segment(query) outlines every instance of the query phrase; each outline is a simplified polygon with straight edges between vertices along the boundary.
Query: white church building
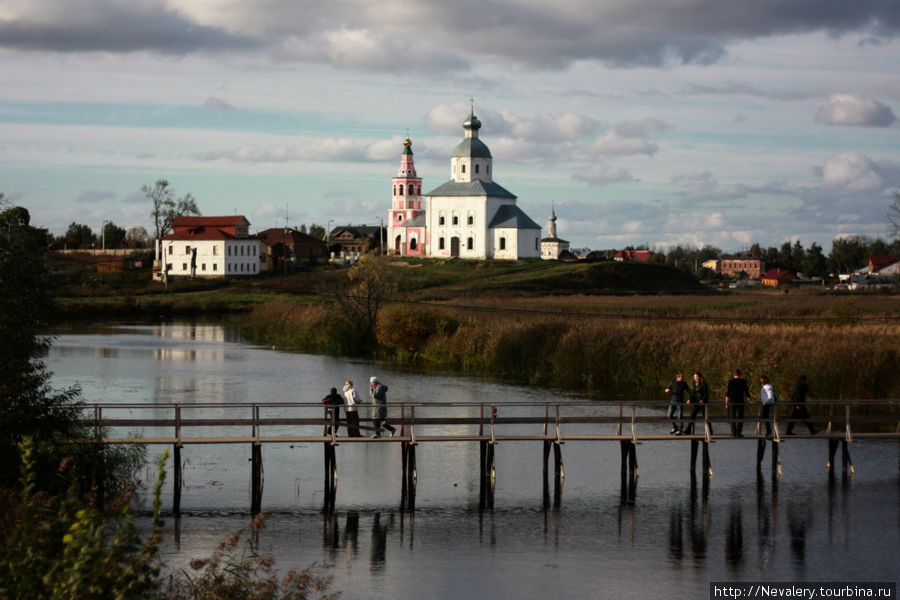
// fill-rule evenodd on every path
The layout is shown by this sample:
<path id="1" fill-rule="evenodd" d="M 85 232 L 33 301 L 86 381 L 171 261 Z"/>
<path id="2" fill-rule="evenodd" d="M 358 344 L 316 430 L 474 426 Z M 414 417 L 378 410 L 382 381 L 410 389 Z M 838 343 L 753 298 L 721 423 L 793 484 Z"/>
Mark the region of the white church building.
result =
<path id="1" fill-rule="evenodd" d="M 463 125 L 465 135 L 451 154 L 451 179 L 424 195 L 425 207 L 422 211 L 421 180 L 416 176 L 409 138 L 405 141 L 400 171 L 393 181 L 393 202 L 388 214 L 388 246 L 392 253 L 401 255 L 475 259 L 525 259 L 541 257 L 541 227 L 516 205 L 517 197 L 493 180 L 492 152 L 477 136 L 482 124 L 472 112 Z"/>

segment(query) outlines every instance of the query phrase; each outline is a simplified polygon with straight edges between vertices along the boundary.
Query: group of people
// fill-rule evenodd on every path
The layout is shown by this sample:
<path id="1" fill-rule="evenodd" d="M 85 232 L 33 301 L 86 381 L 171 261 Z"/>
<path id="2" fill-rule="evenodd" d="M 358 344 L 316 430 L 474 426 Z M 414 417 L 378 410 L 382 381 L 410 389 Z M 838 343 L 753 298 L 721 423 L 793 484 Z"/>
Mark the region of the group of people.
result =
<path id="1" fill-rule="evenodd" d="M 326 407 L 326 414 L 329 424 L 326 429 L 326 433 L 330 435 L 333 427 L 334 435 L 337 435 L 337 431 L 341 406 L 345 409 L 346 424 L 348 436 L 355 437 L 361 437 L 358 407 L 362 401 L 359 394 L 351 380 L 347 380 L 342 389 L 344 395 L 338 394 L 337 388 L 331 388 L 330 393 L 321 400 Z M 372 408 L 372 419 L 375 430 L 371 437 L 380 438 L 383 430 L 387 431 L 391 438 L 396 432 L 396 428 L 389 424 L 387 418 L 387 395 L 388 387 L 378 380 L 377 375 L 370 378 L 369 392 Z"/>
<path id="2" fill-rule="evenodd" d="M 709 388 L 703 375 L 698 371 L 693 373 L 694 384 L 692 389 L 685 380 L 683 373 L 679 371 L 665 389 L 666 394 L 670 394 L 670 403 L 668 409 L 668 418 L 672 423 L 671 435 L 680 435 L 693 432 L 696 417 L 703 414 L 709 402 Z M 742 437 L 745 403 L 754 404 L 747 381 L 741 377 L 741 369 L 736 369 L 726 388 L 725 401 L 733 437 Z M 786 435 L 792 435 L 796 423 L 802 421 L 812 435 L 818 431 L 812 424 L 806 404 L 806 400 L 809 390 L 806 375 L 800 375 L 791 395 L 791 403 L 793 408 L 786 431 Z M 771 435 L 771 410 L 777 400 L 773 386 L 767 375 L 761 375 L 759 399 L 761 406 L 761 418 L 764 424 L 766 437 Z M 689 426 L 684 428 L 684 404 L 692 405 Z M 685 402 L 685 394 L 689 398 Z"/>

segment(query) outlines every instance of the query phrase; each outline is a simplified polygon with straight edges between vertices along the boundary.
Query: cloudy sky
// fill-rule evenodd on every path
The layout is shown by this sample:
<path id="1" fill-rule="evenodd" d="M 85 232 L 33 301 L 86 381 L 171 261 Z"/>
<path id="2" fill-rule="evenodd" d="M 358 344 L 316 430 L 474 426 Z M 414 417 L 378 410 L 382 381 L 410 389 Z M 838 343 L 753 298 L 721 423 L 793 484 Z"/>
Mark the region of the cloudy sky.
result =
<path id="1" fill-rule="evenodd" d="M 244 213 L 255 228 L 302 224 L 374 224 L 386 213 L 405 135 L 412 137 L 418 172 L 429 190 L 449 179 L 449 154 L 461 136 L 472 98 L 483 125 L 481 136 L 493 152 L 495 180 L 518 196 L 520 207 L 544 227 L 555 203 L 560 235 L 577 247 L 614 248 L 629 245 L 713 244 L 728 251 L 798 239 L 807 247 L 813 240 L 829 250 L 833 237 L 851 234 L 886 236 L 883 218 L 892 192 L 900 186 L 900 2 L 888 0 L 453 0 L 2 0 L 0 10 L 0 192 L 31 211 L 33 223 L 61 234 L 73 220 L 99 230 L 103 221 L 150 228 L 150 207 L 139 188 L 165 177 L 180 195 L 191 191 L 204 215 Z"/>

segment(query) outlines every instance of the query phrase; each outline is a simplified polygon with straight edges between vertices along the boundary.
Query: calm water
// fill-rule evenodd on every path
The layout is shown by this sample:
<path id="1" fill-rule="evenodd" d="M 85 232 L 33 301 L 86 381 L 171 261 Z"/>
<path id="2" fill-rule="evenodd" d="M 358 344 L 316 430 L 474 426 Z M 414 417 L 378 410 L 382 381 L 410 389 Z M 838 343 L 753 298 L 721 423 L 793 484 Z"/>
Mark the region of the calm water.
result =
<path id="1" fill-rule="evenodd" d="M 544 507 L 541 483 L 541 444 L 509 441 L 497 445 L 497 490 L 494 511 L 478 511 L 478 447 L 473 444 L 421 444 L 417 451 L 418 483 L 415 512 L 400 510 L 400 445 L 342 444 L 337 449 L 339 477 L 335 514 L 322 514 L 322 448 L 318 445 L 264 445 L 266 526 L 259 536 L 260 545 L 271 548 L 282 569 L 316 562 L 327 567 L 344 598 L 631 598 L 708 597 L 709 581 L 896 581 L 900 572 L 900 456 L 897 442 L 859 442 L 851 447 L 856 476 L 828 475 L 824 440 L 789 440 L 781 445 L 783 477 L 773 479 L 768 468 L 757 478 L 754 442 L 725 440 L 710 448 L 714 476 L 707 487 L 690 481 L 687 443 L 647 442 L 638 447 L 640 475 L 633 497 L 622 493 L 617 443 L 569 442 L 562 447 L 567 476 L 560 504 Z M 248 345 L 224 325 L 209 324 L 113 325 L 60 331 L 47 360 L 57 386 L 80 384 L 86 402 L 156 404 L 279 401 L 316 401 L 348 377 L 362 384 L 374 373 L 390 386 L 390 402 L 533 402 L 585 400 L 583 396 L 460 377 L 414 373 L 371 362 L 288 353 Z M 170 568 L 181 568 L 190 558 L 206 555 L 225 534 L 247 527 L 250 483 L 249 446 L 187 446 L 184 451 L 183 517 L 167 520 L 171 530 L 164 553 Z"/>

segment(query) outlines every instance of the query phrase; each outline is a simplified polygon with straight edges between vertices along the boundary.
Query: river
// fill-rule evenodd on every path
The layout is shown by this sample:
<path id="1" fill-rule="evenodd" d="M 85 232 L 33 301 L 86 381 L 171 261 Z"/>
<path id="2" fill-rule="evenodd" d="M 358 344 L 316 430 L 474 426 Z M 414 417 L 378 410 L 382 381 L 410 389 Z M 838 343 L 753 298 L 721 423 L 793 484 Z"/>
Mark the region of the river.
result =
<path id="1" fill-rule="evenodd" d="M 897 442 L 866 441 L 851 445 L 856 476 L 825 471 L 826 444 L 824 440 L 792 439 L 781 444 L 782 477 L 756 473 L 754 442 L 725 440 L 710 446 L 714 476 L 707 485 L 689 478 L 689 444 L 643 443 L 638 448 L 640 475 L 634 495 L 623 493 L 619 472 L 619 447 L 609 442 L 569 442 L 562 447 L 567 477 L 560 503 L 546 506 L 542 497 L 540 443 L 504 442 L 496 446 L 497 488 L 494 509 L 479 510 L 477 444 L 423 444 L 419 446 L 416 510 L 400 509 L 400 445 L 342 444 L 337 451 L 339 478 L 335 513 L 323 514 L 322 452 L 320 445 L 264 446 L 266 527 L 257 535 L 261 548 L 270 548 L 281 570 L 316 563 L 324 567 L 343 598 L 628 598 L 709 597 L 709 582 L 897 581 L 900 570 L 900 495 Z M 58 329 L 46 360 L 56 387 L 80 384 L 84 401 L 111 404 L 203 403 L 316 401 L 349 377 L 363 388 L 370 375 L 377 374 L 390 388 L 390 402 L 511 402 L 584 401 L 586 396 L 447 374 L 421 373 L 371 361 L 291 353 L 246 344 L 235 330 L 216 322 L 150 324 L 120 323 Z M 249 525 L 250 447 L 186 446 L 181 518 L 168 517 L 163 555 L 169 569 L 185 568 L 190 559 L 207 555 L 224 536 Z M 163 492 L 166 506 L 171 500 L 171 486 Z M 150 447 L 151 459 L 163 449 Z"/>

